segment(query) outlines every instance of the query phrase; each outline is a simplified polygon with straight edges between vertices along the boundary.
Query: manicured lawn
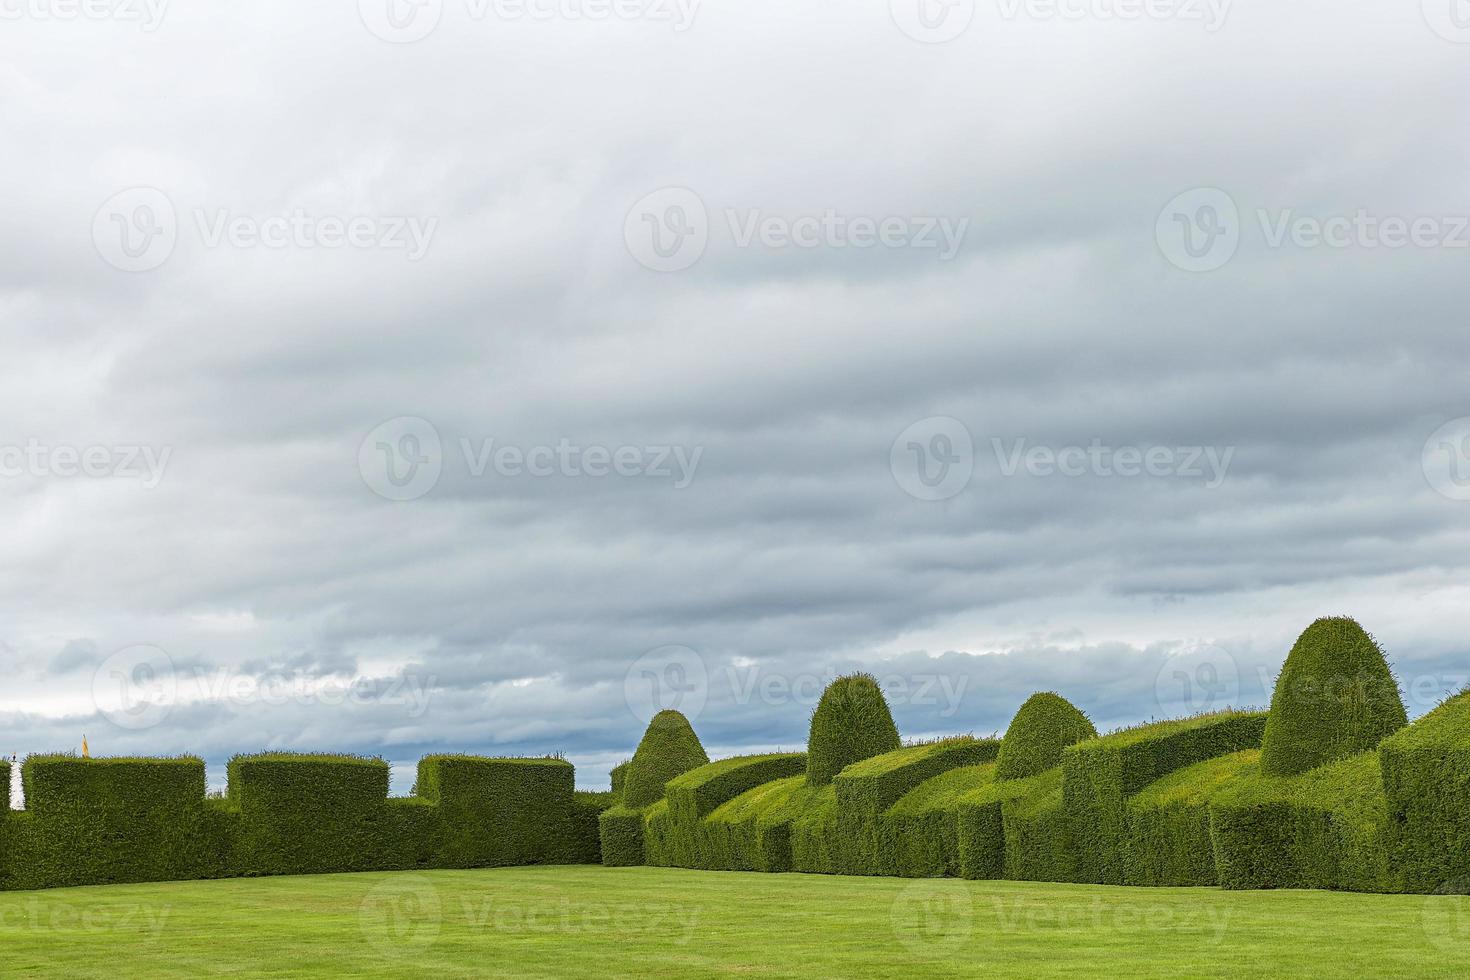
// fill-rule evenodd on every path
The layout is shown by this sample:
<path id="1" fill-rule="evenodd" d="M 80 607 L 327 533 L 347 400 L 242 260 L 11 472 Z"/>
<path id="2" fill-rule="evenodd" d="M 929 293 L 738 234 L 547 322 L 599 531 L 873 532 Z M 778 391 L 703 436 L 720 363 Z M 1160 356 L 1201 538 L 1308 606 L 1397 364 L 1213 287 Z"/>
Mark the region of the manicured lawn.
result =
<path id="1" fill-rule="evenodd" d="M 877 976 L 1094 977 L 1169 976 L 1460 977 L 1470 961 L 1470 898 L 1373 895 L 1303 891 L 1227 892 L 1210 889 L 1139 889 L 1027 883 L 889 879 L 576 866 L 274 878 L 0 893 L 0 977 L 187 977 L 205 974 L 300 976 L 721 976 L 858 977 Z"/>

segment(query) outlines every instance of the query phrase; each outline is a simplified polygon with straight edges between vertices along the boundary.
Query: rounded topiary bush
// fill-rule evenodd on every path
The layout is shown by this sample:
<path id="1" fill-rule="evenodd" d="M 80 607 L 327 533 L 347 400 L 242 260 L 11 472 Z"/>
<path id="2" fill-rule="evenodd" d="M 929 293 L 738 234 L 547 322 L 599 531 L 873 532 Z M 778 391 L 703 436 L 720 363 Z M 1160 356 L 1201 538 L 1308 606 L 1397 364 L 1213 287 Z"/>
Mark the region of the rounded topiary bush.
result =
<path id="1" fill-rule="evenodd" d="M 1059 764 L 1063 749 L 1078 742 L 1099 736 L 1096 729 L 1084 713 L 1062 697 L 1052 692 L 1038 692 L 1029 697 L 1013 718 L 1002 741 L 998 754 L 995 775 L 996 779 L 1020 779 L 1037 775 Z"/>
<path id="2" fill-rule="evenodd" d="M 829 783 L 843 768 L 852 763 L 900 748 L 901 741 L 885 698 L 876 679 L 865 672 L 836 678 L 825 690 L 812 716 L 808 746 L 807 775 L 809 785 L 820 786 Z"/>
<path id="3" fill-rule="evenodd" d="M 621 778 L 622 805 L 636 809 L 652 804 L 663 797 L 665 783 L 676 776 L 705 764 L 710 760 L 686 717 L 676 710 L 662 710 L 653 718 Z"/>
<path id="4" fill-rule="evenodd" d="M 1354 620 L 1346 617 L 1319 618 L 1301 634 L 1288 656 L 1277 681 L 1263 735 L 1261 772 L 1271 775 L 1294 775 L 1346 756 L 1375 748 L 1384 738 L 1407 725 L 1407 717 L 1398 686 L 1377 643 Z"/>

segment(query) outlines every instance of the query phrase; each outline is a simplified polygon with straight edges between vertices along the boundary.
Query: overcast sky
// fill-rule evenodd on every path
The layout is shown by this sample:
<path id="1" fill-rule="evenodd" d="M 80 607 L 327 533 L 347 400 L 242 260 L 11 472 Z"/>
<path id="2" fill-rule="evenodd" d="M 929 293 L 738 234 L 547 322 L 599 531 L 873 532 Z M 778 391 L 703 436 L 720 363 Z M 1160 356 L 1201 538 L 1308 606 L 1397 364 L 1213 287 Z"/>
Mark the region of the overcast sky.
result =
<path id="1" fill-rule="evenodd" d="M 1262 704 L 1293 637 L 1319 614 L 1353 614 L 1387 649 L 1415 716 L 1470 678 L 1470 229 L 1470 23 L 1445 0 L 1400 3 L 1047 0 L 776 2 L 772 0 L 424 0 L 203 2 L 0 0 L 0 746 L 7 754 L 91 746 L 93 754 L 203 754 L 217 785 L 233 752 L 290 748 L 380 754 L 404 772 L 427 751 L 568 755 L 588 788 L 630 752 L 658 703 L 688 711 L 711 754 L 802 744 L 819 687 L 838 672 L 864 667 L 884 679 L 904 735 L 999 731 L 1034 689 L 1058 690 L 1105 728 L 1230 704 Z"/>

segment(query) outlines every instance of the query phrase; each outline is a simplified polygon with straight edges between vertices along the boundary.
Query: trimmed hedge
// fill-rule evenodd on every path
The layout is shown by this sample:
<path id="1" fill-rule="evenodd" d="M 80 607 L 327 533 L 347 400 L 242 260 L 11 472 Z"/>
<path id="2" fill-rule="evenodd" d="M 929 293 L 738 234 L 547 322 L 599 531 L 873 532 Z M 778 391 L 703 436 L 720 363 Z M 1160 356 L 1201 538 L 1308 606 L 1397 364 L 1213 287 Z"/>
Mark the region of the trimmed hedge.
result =
<path id="1" fill-rule="evenodd" d="M 623 788 L 623 782 L 627 769 L 631 762 L 631 758 L 622 762 L 612 767 L 609 774 L 611 787 L 611 792 L 620 800 Z"/>
<path id="2" fill-rule="evenodd" d="M 656 714 L 649 724 L 632 758 L 619 778 L 619 802 L 599 816 L 600 851 L 603 864 L 609 866 L 633 866 L 647 863 L 645 840 L 645 811 L 663 800 L 666 784 L 675 777 L 709 763 L 708 757 L 686 717 L 676 710 L 666 709 Z"/>
<path id="3" fill-rule="evenodd" d="M 1394 862 L 1410 891 L 1430 892 L 1470 875 L 1470 692 L 1464 692 L 1446 701 L 1411 726 L 1387 738 L 1378 749 L 1391 820 L 1398 830 L 1395 841 Z"/>
<path id="4" fill-rule="evenodd" d="M 883 818 L 887 837 L 895 842 L 893 874 L 906 877 L 957 876 L 960 872 L 957 811 L 960 798 L 994 782 L 996 765 L 992 762 L 953 769 L 925 781 L 905 795 L 887 811 Z"/>
<path id="5" fill-rule="evenodd" d="M 1202 761 L 1165 776 L 1127 801 L 1127 834 L 1124 861 L 1124 884 L 1149 886 L 1204 886 L 1218 884 L 1210 831 L 1209 802 L 1248 767 L 1259 763 L 1260 750 L 1249 749 Z"/>
<path id="6" fill-rule="evenodd" d="M 681 712 L 666 709 L 658 713 L 651 721 L 621 781 L 621 801 L 630 808 L 641 809 L 663 798 L 666 783 L 674 777 L 706 764 L 710 761 L 687 719 Z"/>
<path id="7" fill-rule="evenodd" d="M 1296 776 L 1271 776 L 1262 772 L 1259 764 L 1248 764 L 1210 803 L 1211 838 L 1220 885 L 1228 888 L 1318 888 L 1363 891 L 1401 891 L 1403 878 L 1389 869 L 1392 832 L 1377 753 L 1367 751 Z"/>
<path id="8" fill-rule="evenodd" d="M 885 698 L 876 679 L 871 674 L 857 673 L 835 679 L 824 691 L 811 719 L 808 746 L 808 780 L 815 787 L 826 785 L 849 764 L 901 748 L 901 741 Z"/>
<path id="9" fill-rule="evenodd" d="M 436 755 L 423 758 L 418 765 L 418 798 L 439 808 L 440 830 L 434 862 L 435 867 L 468 868 L 574 861 L 585 852 L 574 816 L 574 769 L 566 760 L 539 758 L 489 759 L 456 755 Z"/>
<path id="10" fill-rule="evenodd" d="M 1398 686 L 1377 643 L 1354 620 L 1344 617 L 1320 618 L 1303 631 L 1287 657 L 1274 691 L 1262 746 L 1261 772 L 1273 776 L 1295 776 L 1334 760 L 1375 748 L 1383 739 L 1407 725 L 1407 717 Z"/>
<path id="11" fill-rule="evenodd" d="M 1062 770 L 1057 768 L 1027 780 L 1011 781 L 1030 784 L 1024 793 L 1002 803 L 1001 811 L 1004 839 L 1004 877 L 1015 880 L 1071 882 L 1080 880 L 1077 876 L 1077 849 L 1073 836 L 1073 826 L 1063 807 Z"/>
<path id="12" fill-rule="evenodd" d="M 892 875 L 898 873 L 901 840 L 895 833 L 899 825 L 884 819 L 886 812 L 909 792 L 935 776 L 959 768 L 994 761 L 1001 743 L 963 736 L 893 751 L 853 763 L 842 770 L 832 782 L 835 789 L 835 832 L 826 846 L 824 862 L 834 873 Z M 802 825 L 826 833 L 825 821 L 808 822 Z"/>
<path id="13" fill-rule="evenodd" d="M 1063 749 L 1078 742 L 1098 737 L 1096 729 L 1084 713 L 1062 697 L 1052 692 L 1038 692 L 1030 697 L 1019 709 L 1008 727 L 997 758 L 996 779 L 1030 778 L 1060 764 Z"/>
<path id="14" fill-rule="evenodd" d="M 21 768 L 27 811 L 8 816 L 9 859 L 6 863 L 4 887 L 15 889 L 218 877 L 228 873 L 229 821 L 217 807 L 205 805 L 205 765 L 199 758 L 155 759 L 85 759 L 69 755 L 39 755 L 29 757 Z"/>
<path id="15" fill-rule="evenodd" d="M 1259 746 L 1267 718 L 1262 712 L 1225 711 L 1140 726 L 1071 746 L 1062 753 L 1063 801 L 1075 832 L 1078 881 L 1121 885 L 1126 879 L 1127 836 L 1125 800 L 1162 776 L 1204 760 Z"/>
<path id="16" fill-rule="evenodd" d="M 975 789 L 959 796 L 956 802 L 956 834 L 960 876 L 972 879 L 998 879 L 1006 877 L 1005 859 L 1006 849 L 1003 811 L 1007 805 L 1026 796 L 1038 787 L 1043 777 L 1031 777 L 1026 779 L 983 782 Z M 1060 769 L 1053 769 L 1054 773 L 1060 778 Z"/>
<path id="17" fill-rule="evenodd" d="M 224 799 L 206 799 L 204 763 L 198 759 L 81 759 L 74 756 L 32 756 L 23 768 L 28 810 L 4 817 L 0 856 L 0 889 L 240 876 L 596 860 L 596 815 L 606 803 L 573 797 L 571 764 L 551 759 L 485 759 L 436 755 L 421 762 L 416 797 L 388 799 L 387 764 L 378 759 L 274 753 L 237 757 L 230 762 L 228 791 Z"/>
<path id="18" fill-rule="evenodd" d="M 820 786 L 809 786 L 811 791 L 789 824 L 790 828 L 791 868 L 796 872 L 838 874 L 837 804 L 835 787 L 831 782 Z"/>
<path id="19" fill-rule="evenodd" d="M 712 865 L 723 869 L 780 872 L 793 871 L 792 825 L 811 799 L 822 791 L 811 787 L 805 774 L 770 782 L 747 791 L 719 807 L 704 820 L 705 840 Z"/>
<path id="20" fill-rule="evenodd" d="M 678 776 L 667 783 L 665 799 L 647 809 L 644 828 L 646 860 L 650 865 L 710 869 L 726 869 L 728 856 L 722 830 L 713 830 L 705 818 L 725 803 L 758 786 L 805 772 L 806 758 L 805 753 L 778 753 L 735 757 L 711 763 Z"/>

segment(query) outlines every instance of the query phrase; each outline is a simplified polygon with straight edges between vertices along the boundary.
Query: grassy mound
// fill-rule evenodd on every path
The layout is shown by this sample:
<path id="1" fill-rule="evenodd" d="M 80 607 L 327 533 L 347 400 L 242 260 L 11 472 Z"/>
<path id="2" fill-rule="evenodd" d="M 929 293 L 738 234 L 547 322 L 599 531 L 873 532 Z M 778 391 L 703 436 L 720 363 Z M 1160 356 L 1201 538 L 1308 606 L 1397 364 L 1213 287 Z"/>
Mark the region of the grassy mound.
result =
<path id="1" fill-rule="evenodd" d="M 997 758 L 996 779 L 1020 779 L 1037 775 L 1059 764 L 1063 749 L 1083 740 L 1097 737 L 1097 731 L 1085 714 L 1059 695 L 1052 692 L 1039 692 L 1031 696 L 1018 710 L 1006 732 Z"/>
<path id="2" fill-rule="evenodd" d="M 1261 773 L 1272 776 L 1294 776 L 1332 761 L 1374 748 L 1385 738 L 1408 724 L 1405 710 L 1397 684 L 1378 645 L 1354 620 L 1345 617 L 1319 618 L 1301 634 L 1289 654 L 1277 682 L 1262 744 Z"/>
<path id="3" fill-rule="evenodd" d="M 901 748 L 901 741 L 885 698 L 875 678 L 869 674 L 858 673 L 835 679 L 825 690 L 811 718 L 808 751 L 807 780 L 814 786 L 825 786 L 849 764 Z"/>

